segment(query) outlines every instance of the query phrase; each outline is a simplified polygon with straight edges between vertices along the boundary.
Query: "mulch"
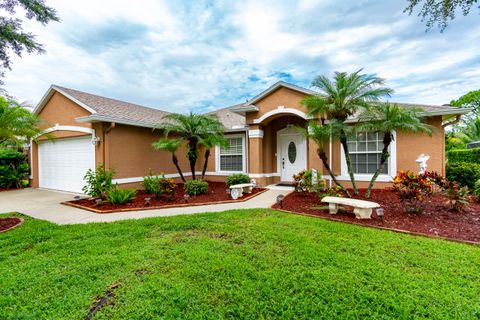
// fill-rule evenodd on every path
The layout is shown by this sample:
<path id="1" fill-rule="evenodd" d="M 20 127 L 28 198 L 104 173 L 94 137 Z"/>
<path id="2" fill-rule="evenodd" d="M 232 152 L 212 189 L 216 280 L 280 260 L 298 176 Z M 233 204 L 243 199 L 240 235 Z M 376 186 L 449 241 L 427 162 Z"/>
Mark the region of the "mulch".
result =
<path id="1" fill-rule="evenodd" d="M 442 193 L 437 193 L 427 198 L 425 210 L 423 214 L 406 213 L 404 210 L 405 206 L 391 190 L 373 190 L 371 199 L 363 199 L 379 203 L 384 210 L 384 222 L 379 218 L 373 209 L 372 219 L 356 219 L 352 208 L 346 207 L 334 215 L 328 213 L 328 204 L 321 203 L 319 197 L 313 193 L 300 194 L 292 193 L 285 197 L 281 207 L 277 203 L 272 207 L 296 213 L 306 214 L 339 221 L 403 231 L 464 241 L 480 242 L 480 204 L 472 197 L 467 208 L 462 212 L 449 211 L 446 207 L 447 198 Z M 364 190 L 360 190 L 360 194 L 364 194 Z M 364 198 L 357 196 L 358 200 Z"/>
<path id="2" fill-rule="evenodd" d="M 0 192 L 4 192 L 9 191 L 18 190 L 21 188 L 0 188 Z"/>
<path id="3" fill-rule="evenodd" d="M 152 195 L 147 193 L 143 190 L 139 190 L 133 201 L 122 205 L 117 205 L 106 202 L 99 205 L 96 204 L 95 199 L 90 198 L 64 202 L 63 204 L 69 205 L 92 211 L 98 213 L 109 213 L 125 211 L 144 210 L 164 208 L 214 204 L 219 203 L 242 202 L 267 190 L 263 188 L 254 188 L 250 194 L 246 194 L 234 201 L 226 191 L 226 184 L 223 182 L 209 182 L 209 190 L 207 194 L 192 196 L 187 199 L 184 198 L 184 188 L 183 184 L 179 184 L 173 199 L 168 199 L 161 197 L 156 198 Z M 151 198 L 150 205 L 145 205 L 145 198 Z"/>
<path id="4" fill-rule="evenodd" d="M 15 217 L 7 217 L 5 218 L 0 218 L 0 233 L 5 232 L 16 227 L 22 223 L 23 223 L 23 219 Z"/>

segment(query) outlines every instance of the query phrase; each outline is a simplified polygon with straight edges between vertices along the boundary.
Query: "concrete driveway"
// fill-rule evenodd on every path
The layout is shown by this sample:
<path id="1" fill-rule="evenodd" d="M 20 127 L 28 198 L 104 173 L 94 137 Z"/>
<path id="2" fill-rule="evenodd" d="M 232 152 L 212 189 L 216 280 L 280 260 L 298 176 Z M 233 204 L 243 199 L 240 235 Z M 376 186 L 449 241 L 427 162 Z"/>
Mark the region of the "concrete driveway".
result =
<path id="1" fill-rule="evenodd" d="M 24 189 L 22 190 L 0 192 L 0 213 L 17 212 L 25 214 L 35 218 L 49 221 L 58 224 L 78 224 L 94 222 L 107 222 L 130 219 L 138 219 L 150 217 L 169 216 L 210 212 L 216 212 L 235 209 L 266 208 L 271 206 L 276 200 L 276 197 L 280 194 L 286 194 L 290 192 L 288 189 L 276 190 L 270 190 L 245 202 L 241 202 L 212 205 L 160 209 L 141 211 L 124 212 L 105 214 L 99 214 L 59 204 L 68 200 L 73 200 L 75 194 L 44 190 L 32 189 Z"/>

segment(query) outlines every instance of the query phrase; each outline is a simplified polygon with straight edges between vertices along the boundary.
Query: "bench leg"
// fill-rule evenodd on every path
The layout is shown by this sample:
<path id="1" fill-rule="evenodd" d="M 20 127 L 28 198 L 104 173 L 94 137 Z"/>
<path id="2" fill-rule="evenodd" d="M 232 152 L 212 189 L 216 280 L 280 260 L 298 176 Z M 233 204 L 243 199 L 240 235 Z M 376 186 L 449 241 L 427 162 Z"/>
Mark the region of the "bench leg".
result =
<path id="1" fill-rule="evenodd" d="M 244 188 L 243 189 L 243 193 L 245 193 L 250 194 L 252 191 L 252 187 L 246 187 Z"/>
<path id="2" fill-rule="evenodd" d="M 373 209 L 367 208 L 354 208 L 354 212 L 356 216 L 357 219 L 369 219 L 371 218 L 372 210 Z"/>
<path id="3" fill-rule="evenodd" d="M 332 214 L 336 214 L 338 211 L 338 205 L 334 203 L 329 203 L 329 213 Z"/>
<path id="4" fill-rule="evenodd" d="M 242 196 L 242 188 L 234 188 L 236 189 L 231 189 L 231 196 L 233 200 L 235 200 Z"/>

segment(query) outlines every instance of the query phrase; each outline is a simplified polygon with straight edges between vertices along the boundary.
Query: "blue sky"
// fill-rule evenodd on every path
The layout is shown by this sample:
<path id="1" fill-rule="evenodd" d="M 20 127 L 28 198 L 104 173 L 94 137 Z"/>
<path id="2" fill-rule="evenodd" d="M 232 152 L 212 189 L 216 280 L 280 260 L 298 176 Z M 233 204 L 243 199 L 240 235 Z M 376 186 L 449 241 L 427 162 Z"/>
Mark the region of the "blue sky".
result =
<path id="1" fill-rule="evenodd" d="M 13 71 L 6 73 L 6 89 L 20 100 L 36 104 L 51 84 L 56 84 L 165 110 L 180 112 L 191 110 L 201 112 L 236 104 L 254 96 L 278 80 L 282 80 L 307 87 L 315 76 L 321 74 L 331 75 L 335 71 L 353 71 L 360 68 L 385 78 L 389 86 L 396 91 L 391 101 L 442 104 L 480 86 L 480 26 L 477 9 L 467 17 L 460 16 L 442 33 L 435 29 L 425 34 L 425 26 L 416 15 L 410 17 L 402 12 L 407 2 L 403 0 L 309 1 L 169 1 L 149 0 L 127 1 L 87 0 L 79 1 L 47 0 L 47 4 L 58 9 L 62 22 L 42 27 L 33 22 L 27 22 L 26 29 L 35 33 L 48 52 L 44 55 L 24 55 L 22 59 L 14 59 Z"/>

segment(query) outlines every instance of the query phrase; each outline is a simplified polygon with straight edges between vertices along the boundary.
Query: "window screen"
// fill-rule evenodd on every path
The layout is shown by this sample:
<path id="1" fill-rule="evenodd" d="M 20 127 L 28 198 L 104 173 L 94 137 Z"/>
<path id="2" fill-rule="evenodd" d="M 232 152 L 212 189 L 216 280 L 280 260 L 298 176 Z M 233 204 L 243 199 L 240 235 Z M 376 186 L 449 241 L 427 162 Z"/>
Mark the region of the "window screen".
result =
<path id="1" fill-rule="evenodd" d="M 236 137 L 234 138 L 227 138 L 228 143 L 229 141 L 229 146 L 225 148 L 223 147 L 220 148 L 220 171 L 239 171 L 239 172 L 243 171 L 243 161 L 244 157 L 243 152 L 243 137 Z"/>
<path id="2" fill-rule="evenodd" d="M 353 169 L 355 174 L 373 174 L 379 167 L 381 159 L 381 152 L 383 148 L 383 133 L 370 133 L 362 132 L 357 134 L 357 137 L 349 138 L 348 141 L 349 152 L 351 157 Z M 388 161 L 384 166 L 381 173 L 388 174 Z"/>

